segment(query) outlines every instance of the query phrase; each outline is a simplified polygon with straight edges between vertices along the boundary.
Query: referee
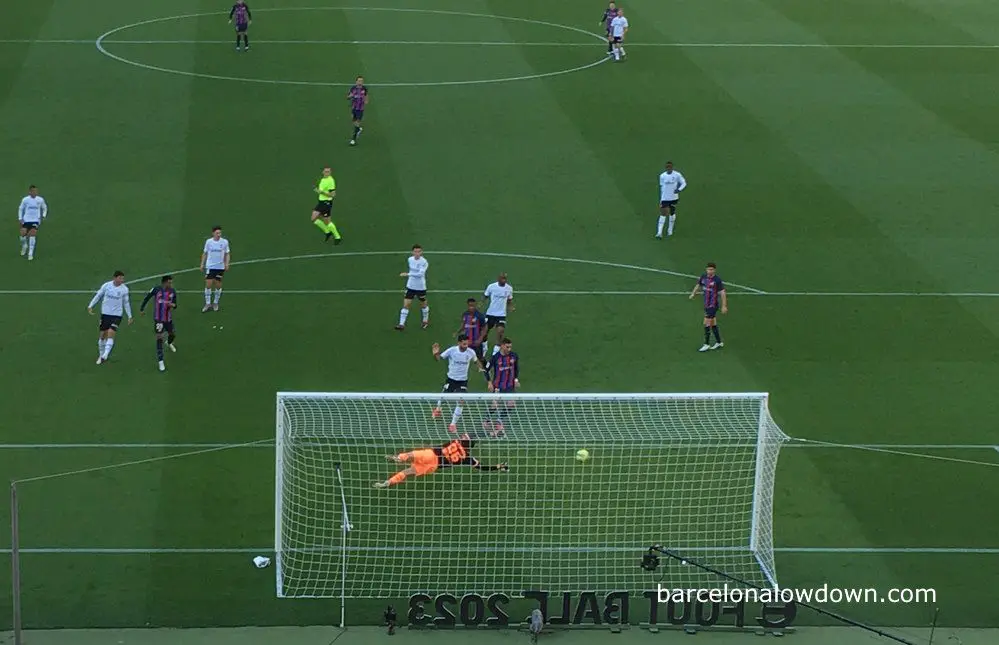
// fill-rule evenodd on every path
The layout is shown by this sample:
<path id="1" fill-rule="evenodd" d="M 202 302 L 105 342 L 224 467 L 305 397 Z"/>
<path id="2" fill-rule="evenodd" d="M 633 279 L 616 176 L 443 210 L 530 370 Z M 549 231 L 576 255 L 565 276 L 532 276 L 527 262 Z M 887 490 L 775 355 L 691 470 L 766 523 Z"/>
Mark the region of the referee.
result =
<path id="1" fill-rule="evenodd" d="M 331 212 L 336 190 L 336 184 L 330 167 L 325 167 L 322 172 L 322 176 L 313 190 L 318 194 L 318 199 L 311 216 L 311 220 L 325 235 L 326 242 L 332 237 L 335 244 L 340 244 L 342 240 L 340 233 L 331 219 Z"/>

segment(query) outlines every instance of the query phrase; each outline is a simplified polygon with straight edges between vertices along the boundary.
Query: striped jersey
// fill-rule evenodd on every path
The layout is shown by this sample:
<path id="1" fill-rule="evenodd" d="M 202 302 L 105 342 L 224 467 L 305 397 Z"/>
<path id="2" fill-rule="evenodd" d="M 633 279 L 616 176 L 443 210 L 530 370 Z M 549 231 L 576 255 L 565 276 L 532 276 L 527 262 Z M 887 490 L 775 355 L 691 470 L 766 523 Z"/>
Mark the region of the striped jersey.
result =
<path id="1" fill-rule="evenodd" d="M 709 276 L 705 273 L 699 278 L 698 282 L 703 292 L 705 308 L 717 308 L 719 305 L 720 293 L 725 289 L 722 279 L 717 275 Z"/>
<path id="2" fill-rule="evenodd" d="M 612 20 L 617 17 L 618 13 L 618 8 L 609 8 L 604 11 L 602 16 L 601 21 L 605 26 L 608 31 L 610 31 Z"/>
<path id="3" fill-rule="evenodd" d="M 480 311 L 467 311 L 462 315 L 462 319 L 460 332 L 468 337 L 470 344 L 474 346 L 480 344 L 486 328 L 486 318 Z"/>
<path id="4" fill-rule="evenodd" d="M 232 8 L 230 14 L 230 20 L 239 25 L 247 25 L 252 17 L 248 6 L 244 3 L 235 3 Z"/>
<path id="5" fill-rule="evenodd" d="M 175 289 L 156 286 L 144 298 L 140 306 L 140 312 L 144 310 L 149 301 L 153 300 L 153 320 L 156 322 L 171 322 L 173 310 L 177 303 L 177 293 Z M 172 304 L 174 307 L 168 306 Z"/>
<path id="6" fill-rule="evenodd" d="M 357 111 L 362 111 L 365 109 L 368 91 L 365 85 L 353 85 L 347 95 L 351 102 L 351 109 Z"/>
<path id="7" fill-rule="evenodd" d="M 511 392 L 515 389 L 516 381 L 519 377 L 519 356 L 514 352 L 510 352 L 506 354 L 501 352 L 494 353 L 490 360 L 489 368 L 490 372 L 490 379 L 496 389 L 502 392 Z"/>

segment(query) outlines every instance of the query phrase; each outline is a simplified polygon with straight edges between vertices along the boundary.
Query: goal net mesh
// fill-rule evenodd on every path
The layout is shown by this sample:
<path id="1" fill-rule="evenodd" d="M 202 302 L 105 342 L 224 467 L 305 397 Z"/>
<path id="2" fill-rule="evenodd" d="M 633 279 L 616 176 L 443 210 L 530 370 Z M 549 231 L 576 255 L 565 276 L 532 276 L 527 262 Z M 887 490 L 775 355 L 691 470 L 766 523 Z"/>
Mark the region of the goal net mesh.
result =
<path id="1" fill-rule="evenodd" d="M 506 593 L 516 597 L 526 591 L 649 590 L 663 575 L 671 587 L 717 587 L 722 581 L 694 566 L 670 566 L 654 575 L 638 568 L 642 553 L 656 543 L 753 584 L 776 585 L 772 530 L 772 501 L 776 464 L 781 446 L 788 438 L 769 415 L 766 394 L 514 395 L 498 400 L 493 395 L 465 395 L 457 430 L 477 440 L 471 451 L 484 465 L 509 462 L 510 472 L 479 472 L 466 467 L 447 468 L 380 490 L 371 485 L 406 467 L 386 461 L 386 455 L 444 444 L 456 437 L 446 429 L 458 399 L 444 395 L 442 416 L 431 416 L 438 395 L 282 393 L 278 395 L 276 457 L 276 544 L 277 594 L 283 597 L 398 597 L 418 593 Z M 590 452 L 587 461 L 575 459 L 579 448 Z"/>

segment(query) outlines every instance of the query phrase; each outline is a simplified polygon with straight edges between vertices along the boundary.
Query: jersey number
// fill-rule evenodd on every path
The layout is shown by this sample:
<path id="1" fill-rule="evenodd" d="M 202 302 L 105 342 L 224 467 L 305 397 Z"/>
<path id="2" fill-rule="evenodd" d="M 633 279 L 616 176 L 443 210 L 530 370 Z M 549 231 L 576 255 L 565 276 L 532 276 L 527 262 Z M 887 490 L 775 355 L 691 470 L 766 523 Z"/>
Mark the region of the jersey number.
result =
<path id="1" fill-rule="evenodd" d="M 155 323 L 155 329 L 156 333 L 162 333 L 164 329 L 164 324 L 160 322 L 156 322 L 158 323 Z"/>

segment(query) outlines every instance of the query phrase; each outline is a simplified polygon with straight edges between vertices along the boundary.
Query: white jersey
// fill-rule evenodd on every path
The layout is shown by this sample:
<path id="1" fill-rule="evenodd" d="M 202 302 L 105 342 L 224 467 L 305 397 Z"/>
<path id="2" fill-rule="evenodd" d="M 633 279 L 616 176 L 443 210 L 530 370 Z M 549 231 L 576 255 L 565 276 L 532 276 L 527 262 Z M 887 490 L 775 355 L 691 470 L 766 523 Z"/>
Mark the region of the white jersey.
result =
<path id="1" fill-rule="evenodd" d="M 484 292 L 484 296 L 490 299 L 486 312 L 486 316 L 499 317 L 506 317 L 508 301 L 513 298 L 513 287 L 508 283 L 501 286 L 497 281 L 488 285 Z"/>
<path id="2" fill-rule="evenodd" d="M 421 292 L 419 291 L 427 291 L 426 274 L 430 263 L 422 256 L 418 259 L 412 256 L 408 258 L 408 279 L 406 285 L 406 290 Z"/>
<path id="3" fill-rule="evenodd" d="M 679 194 L 687 185 L 685 179 L 681 173 L 675 170 L 670 173 L 664 172 L 659 175 L 660 193 L 660 197 L 661 201 L 675 201 L 679 199 Z"/>
<path id="4" fill-rule="evenodd" d="M 627 29 L 629 28 L 629 21 L 623 16 L 616 16 L 610 23 L 612 37 L 623 38 Z"/>
<path id="5" fill-rule="evenodd" d="M 447 378 L 454 381 L 467 381 L 469 377 L 469 367 L 478 360 L 475 352 L 470 347 L 462 351 L 459 346 L 451 346 L 441 353 L 441 358 L 448 360 Z"/>
<path id="6" fill-rule="evenodd" d="M 230 246 L 228 240 L 224 238 L 217 240 L 213 238 L 209 238 L 205 244 L 203 252 L 206 257 L 205 268 L 208 270 L 225 270 L 225 257 L 230 254 Z"/>
<path id="7" fill-rule="evenodd" d="M 29 195 L 23 198 L 20 204 L 18 212 L 18 220 L 23 223 L 31 223 L 38 224 L 47 214 L 47 205 L 44 199 L 40 196 L 33 197 Z"/>
<path id="8" fill-rule="evenodd" d="M 120 285 L 115 285 L 113 281 L 108 281 L 102 285 L 93 298 L 87 308 L 93 308 L 99 301 L 101 304 L 101 315 L 120 317 L 124 314 L 131 320 L 132 314 L 129 297 L 129 288 L 123 283 Z"/>

